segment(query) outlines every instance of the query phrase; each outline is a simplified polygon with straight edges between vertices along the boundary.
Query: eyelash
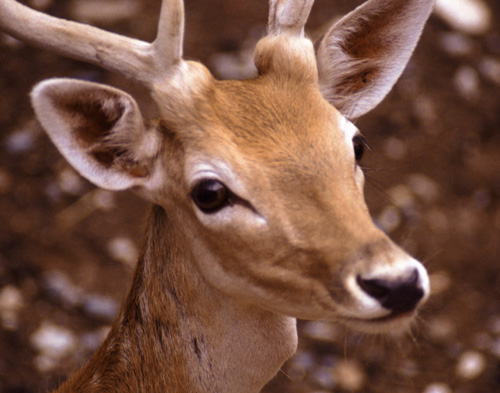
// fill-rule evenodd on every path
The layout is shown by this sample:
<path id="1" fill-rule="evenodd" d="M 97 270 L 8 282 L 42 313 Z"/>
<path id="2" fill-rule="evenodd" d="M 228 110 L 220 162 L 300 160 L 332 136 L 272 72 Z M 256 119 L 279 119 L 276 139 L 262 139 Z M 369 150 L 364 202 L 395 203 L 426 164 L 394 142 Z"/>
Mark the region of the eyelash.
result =
<path id="1" fill-rule="evenodd" d="M 361 134 L 357 134 L 352 139 L 354 151 L 356 162 L 360 162 L 363 157 L 366 151 L 366 150 L 370 150 L 370 148 L 365 137 Z"/>

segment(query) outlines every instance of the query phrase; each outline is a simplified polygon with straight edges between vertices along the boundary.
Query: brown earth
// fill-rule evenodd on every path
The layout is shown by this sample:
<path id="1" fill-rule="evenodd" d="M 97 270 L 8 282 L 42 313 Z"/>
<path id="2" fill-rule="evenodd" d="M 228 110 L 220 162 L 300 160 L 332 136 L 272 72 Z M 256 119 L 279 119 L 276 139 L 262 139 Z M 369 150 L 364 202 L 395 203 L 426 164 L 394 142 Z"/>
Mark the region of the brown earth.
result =
<path id="1" fill-rule="evenodd" d="M 351 391 L 397 393 L 500 393 L 500 69 L 500 3 L 496 0 L 486 0 L 493 17 L 493 28 L 481 35 L 460 35 L 435 15 L 431 18 L 415 55 L 394 90 L 377 109 L 357 122 L 373 149 L 364 162 L 369 180 L 366 188 L 367 198 L 375 220 L 398 242 L 427 265 L 432 277 L 433 293 L 411 334 L 399 339 L 388 337 L 367 337 L 322 323 L 300 322 L 301 338 L 299 352 L 264 391 L 269 392 Z M 144 112 L 154 115 L 145 92 L 129 82 L 95 68 L 40 51 L 0 36 L 0 392 L 43 392 L 53 388 L 89 356 L 107 329 L 127 289 L 132 270 L 133 256 L 141 239 L 147 205 L 130 193 L 113 194 L 96 190 L 75 174 L 57 152 L 34 120 L 27 95 L 33 85 L 43 79 L 57 76 L 89 79 L 110 84 L 132 92 L 141 102 Z M 267 14 L 267 1 L 187 0 L 186 56 L 205 62 L 224 75 L 220 53 L 233 60 L 263 33 Z M 148 40 L 153 39 L 159 0 L 131 0 L 138 8 L 132 17 L 102 11 L 100 27 Z M 317 0 L 310 22 L 312 31 L 332 18 L 353 8 L 360 0 Z M 70 17 L 81 1 L 32 0 L 51 14 Z M 451 37 L 468 47 L 459 55 L 442 42 Z M 51 331 L 60 342 L 60 349 L 44 346 Z"/>

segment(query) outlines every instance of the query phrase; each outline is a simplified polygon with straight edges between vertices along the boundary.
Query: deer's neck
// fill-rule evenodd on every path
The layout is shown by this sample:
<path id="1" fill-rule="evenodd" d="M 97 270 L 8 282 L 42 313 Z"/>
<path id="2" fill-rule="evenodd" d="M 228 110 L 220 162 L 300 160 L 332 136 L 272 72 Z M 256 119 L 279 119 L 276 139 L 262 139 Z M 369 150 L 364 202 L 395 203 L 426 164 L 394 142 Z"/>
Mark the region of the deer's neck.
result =
<path id="1" fill-rule="evenodd" d="M 128 298 L 119 318 L 108 337 L 86 367 L 61 387 L 60 392 L 91 391 L 136 392 L 222 392 L 254 393 L 259 391 L 277 372 L 285 360 L 292 355 L 296 347 L 295 320 L 248 305 L 239 303 L 212 288 L 201 276 L 184 237 L 175 230 L 175 223 L 171 222 L 162 208 L 155 207 L 149 223 L 144 254 L 139 262 Z"/>

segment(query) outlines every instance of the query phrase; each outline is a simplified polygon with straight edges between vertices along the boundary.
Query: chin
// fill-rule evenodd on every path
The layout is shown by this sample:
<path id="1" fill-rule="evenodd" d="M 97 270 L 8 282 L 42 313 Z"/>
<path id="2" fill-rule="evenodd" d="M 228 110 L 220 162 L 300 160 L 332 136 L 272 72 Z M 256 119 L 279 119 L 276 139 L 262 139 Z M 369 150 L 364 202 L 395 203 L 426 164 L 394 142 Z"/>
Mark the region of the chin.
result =
<path id="1" fill-rule="evenodd" d="M 363 333 L 372 334 L 383 334 L 399 336 L 408 332 L 415 320 L 416 312 L 408 312 L 395 315 L 390 315 L 371 319 L 353 318 L 349 318 L 341 321 L 343 324 L 352 329 Z"/>

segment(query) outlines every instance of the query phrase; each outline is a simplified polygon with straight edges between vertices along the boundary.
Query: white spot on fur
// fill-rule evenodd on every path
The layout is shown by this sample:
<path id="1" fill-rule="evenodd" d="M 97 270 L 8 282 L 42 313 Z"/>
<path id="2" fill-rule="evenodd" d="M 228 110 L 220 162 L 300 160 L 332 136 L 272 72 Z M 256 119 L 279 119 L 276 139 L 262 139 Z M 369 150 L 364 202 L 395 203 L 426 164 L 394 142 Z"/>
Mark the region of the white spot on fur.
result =
<path id="1" fill-rule="evenodd" d="M 359 129 L 351 122 L 345 117 L 341 114 L 339 114 L 339 125 L 344 134 L 345 138 L 345 140 L 348 146 L 352 146 L 352 140 L 355 135 L 359 133 Z"/>

